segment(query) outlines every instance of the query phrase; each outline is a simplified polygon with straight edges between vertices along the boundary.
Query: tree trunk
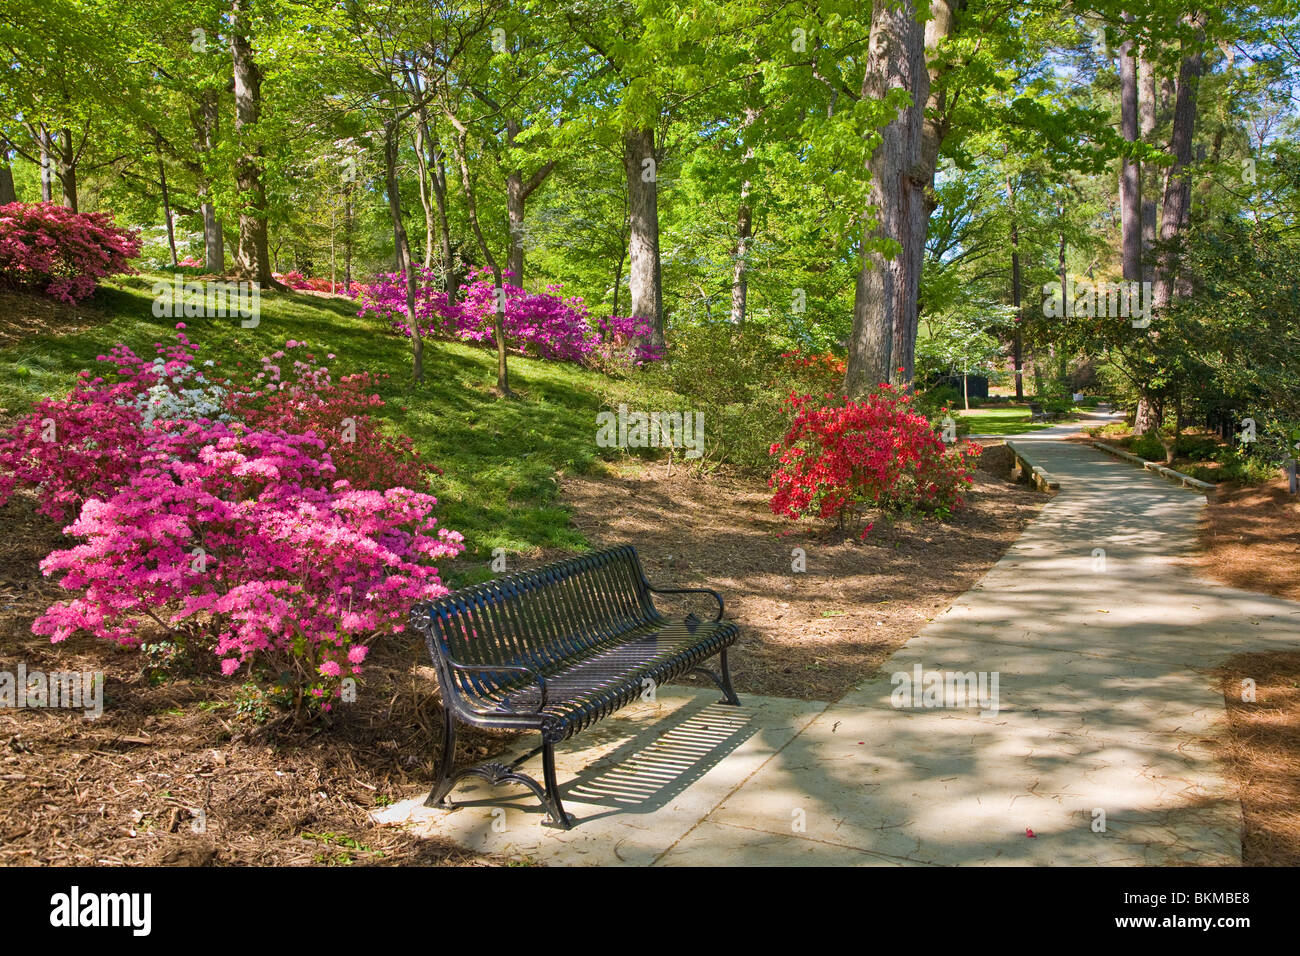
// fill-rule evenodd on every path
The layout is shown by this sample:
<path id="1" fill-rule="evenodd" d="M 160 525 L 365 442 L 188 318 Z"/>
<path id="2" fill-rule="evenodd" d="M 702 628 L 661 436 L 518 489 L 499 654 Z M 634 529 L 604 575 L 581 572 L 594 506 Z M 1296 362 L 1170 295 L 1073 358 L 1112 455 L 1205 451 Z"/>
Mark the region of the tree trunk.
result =
<path id="1" fill-rule="evenodd" d="M 46 203 L 53 202 L 52 194 L 54 174 L 52 153 L 49 133 L 47 128 L 43 122 L 38 128 L 38 135 L 40 150 L 40 163 L 41 201 Z"/>
<path id="2" fill-rule="evenodd" d="M 433 260 L 435 235 L 434 211 L 430 196 L 429 178 L 430 170 L 426 157 L 426 146 L 429 135 L 427 119 L 427 109 L 422 106 L 417 112 L 417 122 L 415 128 L 415 146 L 419 175 L 419 194 L 425 221 L 425 240 L 423 265 L 426 270 L 431 268 Z"/>
<path id="3" fill-rule="evenodd" d="M 624 136 L 624 162 L 629 194 L 629 279 L 631 299 L 630 314 L 647 320 L 651 326 L 650 344 L 661 352 L 665 347 L 665 341 L 657 201 L 657 160 L 654 147 L 654 131 L 650 129 L 627 130 Z"/>
<path id="4" fill-rule="evenodd" d="M 737 240 L 733 250 L 734 261 L 732 282 L 731 313 L 730 319 L 733 326 L 743 327 L 747 309 L 747 286 L 748 258 L 752 236 L 752 210 L 749 203 L 751 181 L 748 176 L 748 169 L 754 155 L 753 144 L 748 144 L 745 150 L 742 161 L 742 173 L 745 177 L 742 182 L 736 220 L 736 230 Z M 747 105 L 744 110 L 744 117 L 739 128 L 742 138 L 758 117 L 758 112 L 754 107 Z"/>
<path id="5" fill-rule="evenodd" d="M 17 201 L 16 192 L 10 162 L 10 155 L 8 149 L 0 149 L 0 206 L 9 204 Z"/>
<path id="6" fill-rule="evenodd" d="M 737 242 L 734 248 L 735 259 L 733 268 L 730 321 L 736 327 L 743 327 L 745 321 L 747 306 L 747 259 L 752 232 L 752 212 L 747 200 L 750 186 L 750 182 L 747 178 L 742 185 L 740 202 L 737 215 Z"/>
<path id="7" fill-rule="evenodd" d="M 239 154 L 236 161 L 235 178 L 240 200 L 236 269 L 240 274 L 268 287 L 280 287 L 272 275 L 268 247 L 268 233 L 265 186 L 262 173 L 263 149 L 255 142 L 260 114 L 261 74 L 255 62 L 245 22 L 249 0 L 233 0 L 231 11 L 231 48 L 234 83 L 236 136 L 239 142 Z"/>
<path id="8" fill-rule="evenodd" d="M 496 308 L 494 320 L 494 331 L 498 360 L 498 375 L 497 388 L 503 397 L 513 397 L 509 384 L 507 353 L 504 324 L 504 289 L 500 265 L 492 254 L 480 226 L 474 189 L 468 163 L 468 134 L 465 126 L 453 117 L 449 116 L 458 131 L 456 155 L 460 169 L 469 220 L 481 254 L 493 274 L 496 292 Z"/>
<path id="9" fill-rule="evenodd" d="M 413 348 L 413 379 L 421 384 L 424 380 L 423 357 L 423 344 L 415 309 L 415 275 L 408 237 L 402 215 L 397 169 L 398 153 L 400 139 L 400 124 L 396 121 L 390 121 L 385 126 L 385 172 L 389 211 L 394 234 L 395 248 L 399 269 L 405 276 L 405 298 L 407 321 L 410 328 Z"/>
<path id="10" fill-rule="evenodd" d="M 354 223 L 352 197 L 354 183 L 349 182 L 345 189 L 344 228 L 344 288 L 347 295 L 352 295 L 352 267 L 354 236 Z"/>
<path id="11" fill-rule="evenodd" d="M 78 191 L 77 164 L 73 141 L 72 131 L 65 127 L 61 132 L 61 144 L 58 165 L 58 174 L 64 198 L 64 204 L 75 213 L 79 211 L 78 204 Z"/>
<path id="12" fill-rule="evenodd" d="M 157 155 L 157 161 L 160 179 L 160 188 L 169 246 L 173 268 L 178 267 L 178 258 L 176 246 L 170 201 L 163 158 L 160 150 Z"/>
<path id="13" fill-rule="evenodd" d="M 1183 283 L 1178 279 L 1176 251 L 1171 246 L 1178 239 L 1188 222 L 1190 210 L 1191 181 L 1186 169 L 1192 162 L 1192 149 L 1199 79 L 1203 71 L 1203 53 L 1197 45 L 1190 53 L 1185 54 L 1180 65 L 1175 101 L 1170 147 L 1174 162 L 1167 174 L 1162 204 L 1159 238 L 1164 247 L 1158 260 L 1153 289 L 1153 308 L 1157 311 L 1169 305 L 1175 292 L 1183 292 Z"/>
<path id="14" fill-rule="evenodd" d="M 1141 203 L 1142 261 L 1142 281 L 1152 281 L 1153 269 L 1149 258 L 1157 236 L 1157 206 L 1155 196 L 1155 181 L 1149 164 L 1142 169 Z M 1144 144 L 1151 144 L 1157 122 L 1157 92 L 1155 72 L 1151 61 L 1143 54 L 1138 61 L 1138 93 L 1139 137 Z"/>
<path id="15" fill-rule="evenodd" d="M 197 191 L 203 222 L 204 248 L 204 267 L 206 272 L 218 275 L 224 274 L 224 239 L 221 224 L 211 199 L 211 186 L 207 171 L 200 161 L 195 171 L 198 180 Z M 197 151 L 205 157 L 215 148 L 219 124 L 219 106 L 216 91 L 206 91 L 200 104 L 195 124 L 197 135 Z"/>
<path id="16" fill-rule="evenodd" d="M 913 101 L 880 131 L 881 141 L 867 162 L 871 180 L 868 204 L 877 210 L 875 221 L 864 215 L 863 255 L 855 289 L 853 324 L 844 390 L 850 395 L 862 395 L 881 383 L 911 381 L 912 363 L 908 337 L 914 349 L 919 279 L 915 250 L 919 244 L 923 252 L 926 214 L 924 188 L 929 183 L 922 167 L 923 110 L 928 98 L 930 79 L 925 62 L 925 34 L 910 0 L 896 6 L 887 0 L 876 0 L 872 15 L 868 59 L 862 86 L 862 99 L 880 100 L 895 86 L 911 91 Z M 895 241 L 900 248 L 891 259 L 871 248 L 883 239 Z"/>
<path id="17" fill-rule="evenodd" d="M 447 185 L 445 163 L 445 155 L 435 135 L 426 126 L 425 139 L 428 154 L 426 162 L 429 169 L 440 229 L 441 253 L 444 275 L 444 290 L 448 305 L 454 305 L 457 297 L 457 286 L 454 261 L 447 215 Z"/>
<path id="18" fill-rule="evenodd" d="M 619 315 L 619 300 L 621 289 L 621 282 L 624 264 L 626 260 L 626 252 L 620 249 L 620 254 L 617 261 L 613 291 L 613 298 L 611 315 L 615 316 Z"/>
<path id="19" fill-rule="evenodd" d="M 1015 313 L 1015 325 L 1013 337 L 1013 360 L 1016 400 L 1024 398 L 1022 357 L 1024 316 L 1022 308 L 1021 269 L 1019 250 L 1019 231 L 1015 216 L 1015 195 L 1011 178 L 1007 178 L 1008 211 L 1011 217 L 1010 239 L 1011 243 L 1012 302 Z"/>
<path id="20" fill-rule="evenodd" d="M 1142 206 L 1140 162 L 1126 156 L 1121 162 L 1119 189 L 1122 252 L 1121 256 L 1122 276 L 1128 283 L 1142 280 Z M 1121 134 L 1126 143 L 1135 144 L 1139 143 L 1137 62 L 1133 40 L 1126 40 L 1119 50 L 1120 72 Z M 1123 19 L 1130 20 L 1129 15 L 1125 14 Z"/>

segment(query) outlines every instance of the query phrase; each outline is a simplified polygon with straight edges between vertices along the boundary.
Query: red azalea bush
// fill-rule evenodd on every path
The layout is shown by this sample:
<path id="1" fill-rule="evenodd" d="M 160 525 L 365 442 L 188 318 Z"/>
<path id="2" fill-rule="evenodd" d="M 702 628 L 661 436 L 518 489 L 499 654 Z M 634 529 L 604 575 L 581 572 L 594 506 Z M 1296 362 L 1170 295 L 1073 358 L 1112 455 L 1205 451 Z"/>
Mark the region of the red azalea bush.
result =
<path id="1" fill-rule="evenodd" d="M 129 261 L 140 254 L 140 242 L 135 233 L 116 227 L 109 213 L 77 213 L 60 204 L 15 202 L 0 207 L 0 280 L 15 287 L 36 288 L 59 300 L 74 303 L 92 294 L 98 280 L 111 275 L 132 272 Z"/>
<path id="2" fill-rule="evenodd" d="M 980 454 L 979 446 L 968 442 L 962 447 L 947 447 L 928 420 L 911 407 L 911 397 L 885 384 L 861 403 L 846 398 L 820 403 L 809 396 L 791 395 L 788 404 L 795 416 L 783 440 L 773 444 L 769 452 L 779 461 L 769 483 L 775 491 L 769 505 L 774 513 L 793 519 L 810 516 L 836 521 L 837 527 L 856 530 L 863 522 L 866 509 L 890 509 L 945 516 L 964 505 L 961 493 L 974 481 L 969 470 L 970 459 Z"/>

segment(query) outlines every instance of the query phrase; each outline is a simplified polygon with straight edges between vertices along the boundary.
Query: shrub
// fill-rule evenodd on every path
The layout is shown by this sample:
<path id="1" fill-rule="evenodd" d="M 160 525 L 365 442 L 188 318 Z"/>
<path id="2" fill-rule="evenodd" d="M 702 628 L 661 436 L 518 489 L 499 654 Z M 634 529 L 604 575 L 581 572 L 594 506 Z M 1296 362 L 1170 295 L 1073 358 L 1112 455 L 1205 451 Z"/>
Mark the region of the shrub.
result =
<path id="1" fill-rule="evenodd" d="M 41 564 L 44 574 L 64 573 L 60 585 L 81 595 L 51 607 L 33 623 L 33 631 L 60 642 L 80 628 L 127 646 L 137 646 L 148 619 L 170 627 L 195 621 L 212 642 L 227 677 L 255 656 L 297 671 L 297 710 L 313 702 L 328 705 L 345 675 L 359 673 L 370 636 L 400 631 L 411 602 L 447 593 L 435 568 L 421 561 L 453 556 L 463 549 L 460 535 L 435 526 L 433 497 L 399 487 L 384 492 L 356 490 L 337 480 L 323 441 L 313 436 L 251 430 L 237 424 L 189 422 L 164 424 L 128 484 L 103 500 L 90 499 L 68 531 L 83 543 L 49 555 Z M 163 623 L 156 612 L 171 607 L 169 620 Z"/>
<path id="2" fill-rule="evenodd" d="M 921 512 L 942 517 L 963 506 L 962 492 L 972 481 L 967 460 L 979 454 L 979 447 L 967 442 L 964 448 L 946 446 L 924 417 L 911 408 L 909 396 L 884 385 L 861 403 L 844 398 L 822 404 L 808 396 L 791 395 L 788 403 L 795 416 L 783 440 L 773 444 L 769 452 L 779 461 L 769 484 L 775 490 L 769 505 L 774 513 L 793 519 L 809 516 L 835 521 L 840 529 L 855 530 L 864 523 L 864 511 L 870 508 Z"/>
<path id="3" fill-rule="evenodd" d="M 98 280 L 114 274 L 130 272 L 129 260 L 140 254 L 140 243 L 135 233 L 116 227 L 109 213 L 76 213 L 56 203 L 28 204 L 15 202 L 0 207 L 0 280 L 17 287 L 36 288 L 59 300 L 74 303 L 92 294 Z"/>
<path id="4" fill-rule="evenodd" d="M 362 372 L 332 382 L 327 366 L 312 364 L 316 358 L 306 351 L 305 343 L 290 341 L 284 349 L 262 359 L 262 369 L 243 387 L 232 390 L 226 406 L 231 415 L 256 429 L 285 430 L 314 435 L 324 441 L 339 479 L 347 480 L 354 488 L 381 490 L 392 486 L 426 490 L 431 474 L 443 474 L 436 466 L 423 461 L 408 435 L 390 439 L 370 413 L 386 405 L 376 391 L 384 377 Z M 303 355 L 284 371 L 278 362 L 296 349 Z"/>
<path id="5" fill-rule="evenodd" d="M 172 631 L 168 642 L 183 646 L 186 635 L 202 634 L 220 657 L 225 675 L 258 661 L 274 668 L 300 716 L 305 705 L 328 707 L 348 674 L 358 674 L 371 638 L 400 629 L 411 601 L 447 593 L 430 561 L 462 551 L 461 535 L 435 527 L 435 499 L 423 491 L 434 468 L 420 460 L 409 439 L 387 437 L 369 413 L 382 405 L 373 375 L 347 376 L 335 382 L 301 343 L 289 341 L 286 350 L 304 350 L 284 373 L 284 350 L 262 360 L 261 370 L 239 382 L 209 380 L 183 330 L 172 345 L 155 344 L 158 356 L 148 363 L 121 344 L 98 358 L 112 369 L 100 377 L 83 372 L 69 397 L 44 402 L 0 437 L 0 502 L 20 484 L 38 489 L 41 511 L 61 520 L 78 515 L 66 530 L 83 543 L 48 555 L 41 568 L 79 596 L 53 605 L 32 627 L 59 642 L 78 629 L 128 645 L 138 645 L 149 620 Z"/>

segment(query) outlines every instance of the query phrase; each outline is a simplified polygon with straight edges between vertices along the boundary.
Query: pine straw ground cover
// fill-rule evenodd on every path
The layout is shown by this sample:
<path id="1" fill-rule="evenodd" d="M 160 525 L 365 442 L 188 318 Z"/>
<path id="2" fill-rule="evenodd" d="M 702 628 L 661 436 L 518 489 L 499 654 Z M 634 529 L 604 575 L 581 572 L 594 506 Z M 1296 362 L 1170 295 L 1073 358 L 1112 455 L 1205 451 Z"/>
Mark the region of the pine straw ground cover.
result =
<path id="1" fill-rule="evenodd" d="M 1226 662 L 1221 671 L 1230 724 L 1221 751 L 1238 787 L 1244 813 L 1243 859 L 1246 864 L 1269 866 L 1300 866 L 1300 638 L 1297 634 L 1297 651 L 1237 655 Z M 1207 505 L 1201 528 L 1201 550 L 1192 565 L 1204 575 L 1232 587 L 1263 592 L 1300 602 L 1300 499 L 1290 495 L 1285 477 L 1256 486 L 1223 488 Z M 1242 679 L 1255 680 L 1255 702 L 1242 702 Z"/>

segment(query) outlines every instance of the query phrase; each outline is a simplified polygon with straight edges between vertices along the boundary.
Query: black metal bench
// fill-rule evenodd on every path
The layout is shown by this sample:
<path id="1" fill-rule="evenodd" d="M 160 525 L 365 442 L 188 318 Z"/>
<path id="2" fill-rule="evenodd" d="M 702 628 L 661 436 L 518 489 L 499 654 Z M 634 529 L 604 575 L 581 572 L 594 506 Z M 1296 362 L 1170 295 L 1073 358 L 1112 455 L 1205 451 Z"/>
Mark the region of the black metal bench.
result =
<path id="1" fill-rule="evenodd" d="M 494 785 L 510 781 L 530 788 L 549 813 L 546 824 L 570 829 L 572 821 L 563 808 L 555 773 L 554 746 L 635 700 L 647 690 L 694 670 L 709 676 L 725 694 L 725 703 L 740 704 L 731 686 L 726 650 L 737 640 L 738 626 L 722 620 L 723 600 L 709 589 L 657 589 L 648 584 L 634 548 L 625 546 L 580 556 L 454 592 L 438 600 L 415 605 L 410 622 L 425 637 L 440 683 L 444 722 L 443 746 L 436 779 L 425 805 L 452 808 L 448 795 L 459 780 L 473 774 Z M 454 772 L 456 721 L 480 727 L 541 731 L 542 745 L 508 765 L 493 762 Z M 709 594 L 717 603 L 717 613 L 709 622 L 688 614 L 684 620 L 669 620 L 656 609 L 650 594 Z M 544 787 L 517 768 L 539 751 L 543 754 Z M 721 675 L 700 665 L 719 654 Z"/>

